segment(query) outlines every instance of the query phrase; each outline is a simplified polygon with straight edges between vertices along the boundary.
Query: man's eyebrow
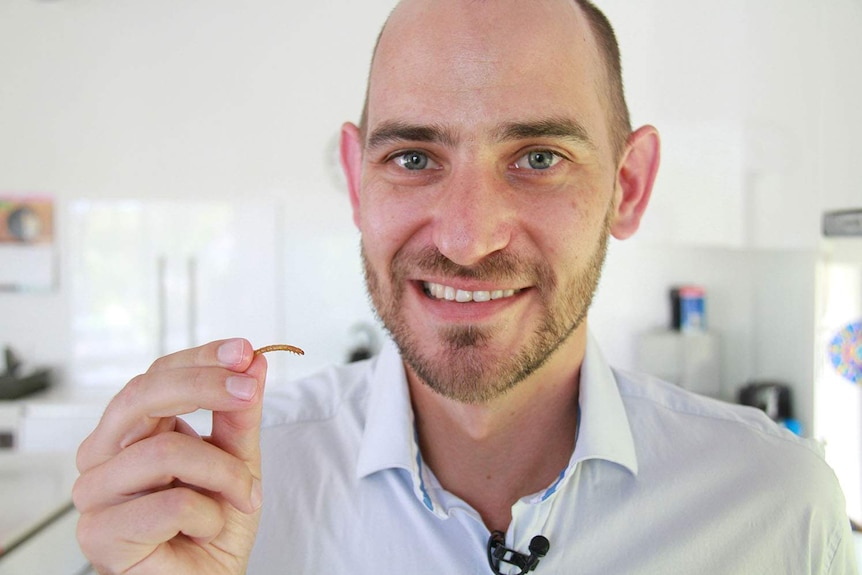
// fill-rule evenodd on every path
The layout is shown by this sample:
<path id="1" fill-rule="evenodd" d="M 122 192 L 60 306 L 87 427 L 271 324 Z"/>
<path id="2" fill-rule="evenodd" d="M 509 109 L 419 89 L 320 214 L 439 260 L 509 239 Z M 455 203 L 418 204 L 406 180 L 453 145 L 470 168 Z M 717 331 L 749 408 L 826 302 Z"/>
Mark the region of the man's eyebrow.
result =
<path id="1" fill-rule="evenodd" d="M 495 133 L 495 138 L 499 141 L 519 140 L 539 138 L 563 138 L 592 147 L 596 147 L 587 130 L 582 124 L 571 118 L 548 118 L 534 121 L 508 123 L 501 126 Z"/>
<path id="2" fill-rule="evenodd" d="M 407 141 L 437 143 L 448 146 L 454 146 L 457 140 L 456 135 L 451 130 L 439 125 L 416 125 L 398 121 L 391 121 L 383 123 L 374 129 L 367 138 L 366 149 L 371 149 L 388 144 Z"/>

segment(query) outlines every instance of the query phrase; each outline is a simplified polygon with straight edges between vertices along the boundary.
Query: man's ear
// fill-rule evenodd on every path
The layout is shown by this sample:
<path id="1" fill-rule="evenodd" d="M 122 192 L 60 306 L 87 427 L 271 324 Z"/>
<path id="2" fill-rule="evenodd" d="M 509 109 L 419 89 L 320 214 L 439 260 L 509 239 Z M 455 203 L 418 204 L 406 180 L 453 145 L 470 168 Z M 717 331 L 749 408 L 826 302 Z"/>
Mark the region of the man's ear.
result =
<path id="1" fill-rule="evenodd" d="M 618 239 L 626 239 L 636 232 L 649 201 L 660 162 L 660 139 L 657 130 L 651 126 L 643 126 L 629 136 L 623 156 L 619 164 L 616 183 L 615 214 L 611 227 L 611 234 Z"/>
<path id="2" fill-rule="evenodd" d="M 340 160 L 342 168 L 346 177 L 350 199 L 353 211 L 353 218 L 355 225 L 359 226 L 360 220 L 360 192 L 362 157 L 362 138 L 358 127 L 351 123 L 345 123 L 341 128 L 340 149 Z"/>

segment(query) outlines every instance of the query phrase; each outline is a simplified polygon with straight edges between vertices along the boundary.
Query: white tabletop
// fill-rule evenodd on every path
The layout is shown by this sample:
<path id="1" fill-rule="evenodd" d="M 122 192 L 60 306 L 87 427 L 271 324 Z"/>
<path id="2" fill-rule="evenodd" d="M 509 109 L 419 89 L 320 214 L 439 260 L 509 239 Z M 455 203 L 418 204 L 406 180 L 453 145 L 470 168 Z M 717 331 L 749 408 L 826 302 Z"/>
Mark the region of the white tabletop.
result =
<path id="1" fill-rule="evenodd" d="M 8 453 L 0 452 L 0 556 L 25 540 L 71 506 L 71 488 L 78 474 L 75 465 L 74 453 L 42 454 Z"/>

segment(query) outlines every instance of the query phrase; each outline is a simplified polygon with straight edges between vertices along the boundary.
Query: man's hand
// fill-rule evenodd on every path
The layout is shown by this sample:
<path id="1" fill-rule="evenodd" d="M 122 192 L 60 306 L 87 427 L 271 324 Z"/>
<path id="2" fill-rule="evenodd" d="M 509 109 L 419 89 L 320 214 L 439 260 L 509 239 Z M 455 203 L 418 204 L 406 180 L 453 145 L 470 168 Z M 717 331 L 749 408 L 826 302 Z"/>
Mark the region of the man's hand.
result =
<path id="1" fill-rule="evenodd" d="M 80 476 L 73 490 L 73 499 L 81 515 L 78 526 L 78 539 L 86 556 L 101 574 L 243 574 L 255 539 L 261 502 L 259 430 L 266 362 L 263 356 L 253 356 L 252 346 L 242 338 L 215 342 L 158 359 L 145 374 L 135 377 L 109 404 L 98 426 L 79 448 L 77 459 Z M 179 416 L 201 408 L 213 411 L 212 437 L 201 438 Z"/>

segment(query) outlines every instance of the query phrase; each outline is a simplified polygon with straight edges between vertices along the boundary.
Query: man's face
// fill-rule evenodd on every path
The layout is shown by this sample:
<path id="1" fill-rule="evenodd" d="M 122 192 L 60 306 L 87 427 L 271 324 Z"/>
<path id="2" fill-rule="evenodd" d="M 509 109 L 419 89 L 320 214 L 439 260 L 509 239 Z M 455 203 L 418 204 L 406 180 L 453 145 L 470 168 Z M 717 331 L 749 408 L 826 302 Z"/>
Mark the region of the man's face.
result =
<path id="1" fill-rule="evenodd" d="M 379 315 L 398 344 L 412 374 L 447 397 L 473 403 L 492 399 L 540 368 L 583 324 L 599 275 L 614 214 L 616 170 L 605 109 L 600 99 L 604 79 L 594 39 L 570 0 L 469 2 L 456 0 L 418 0 L 401 5 L 392 16 L 380 42 L 372 70 L 360 184 L 354 198 L 355 218 L 363 236 L 363 254 L 369 291 Z"/>

